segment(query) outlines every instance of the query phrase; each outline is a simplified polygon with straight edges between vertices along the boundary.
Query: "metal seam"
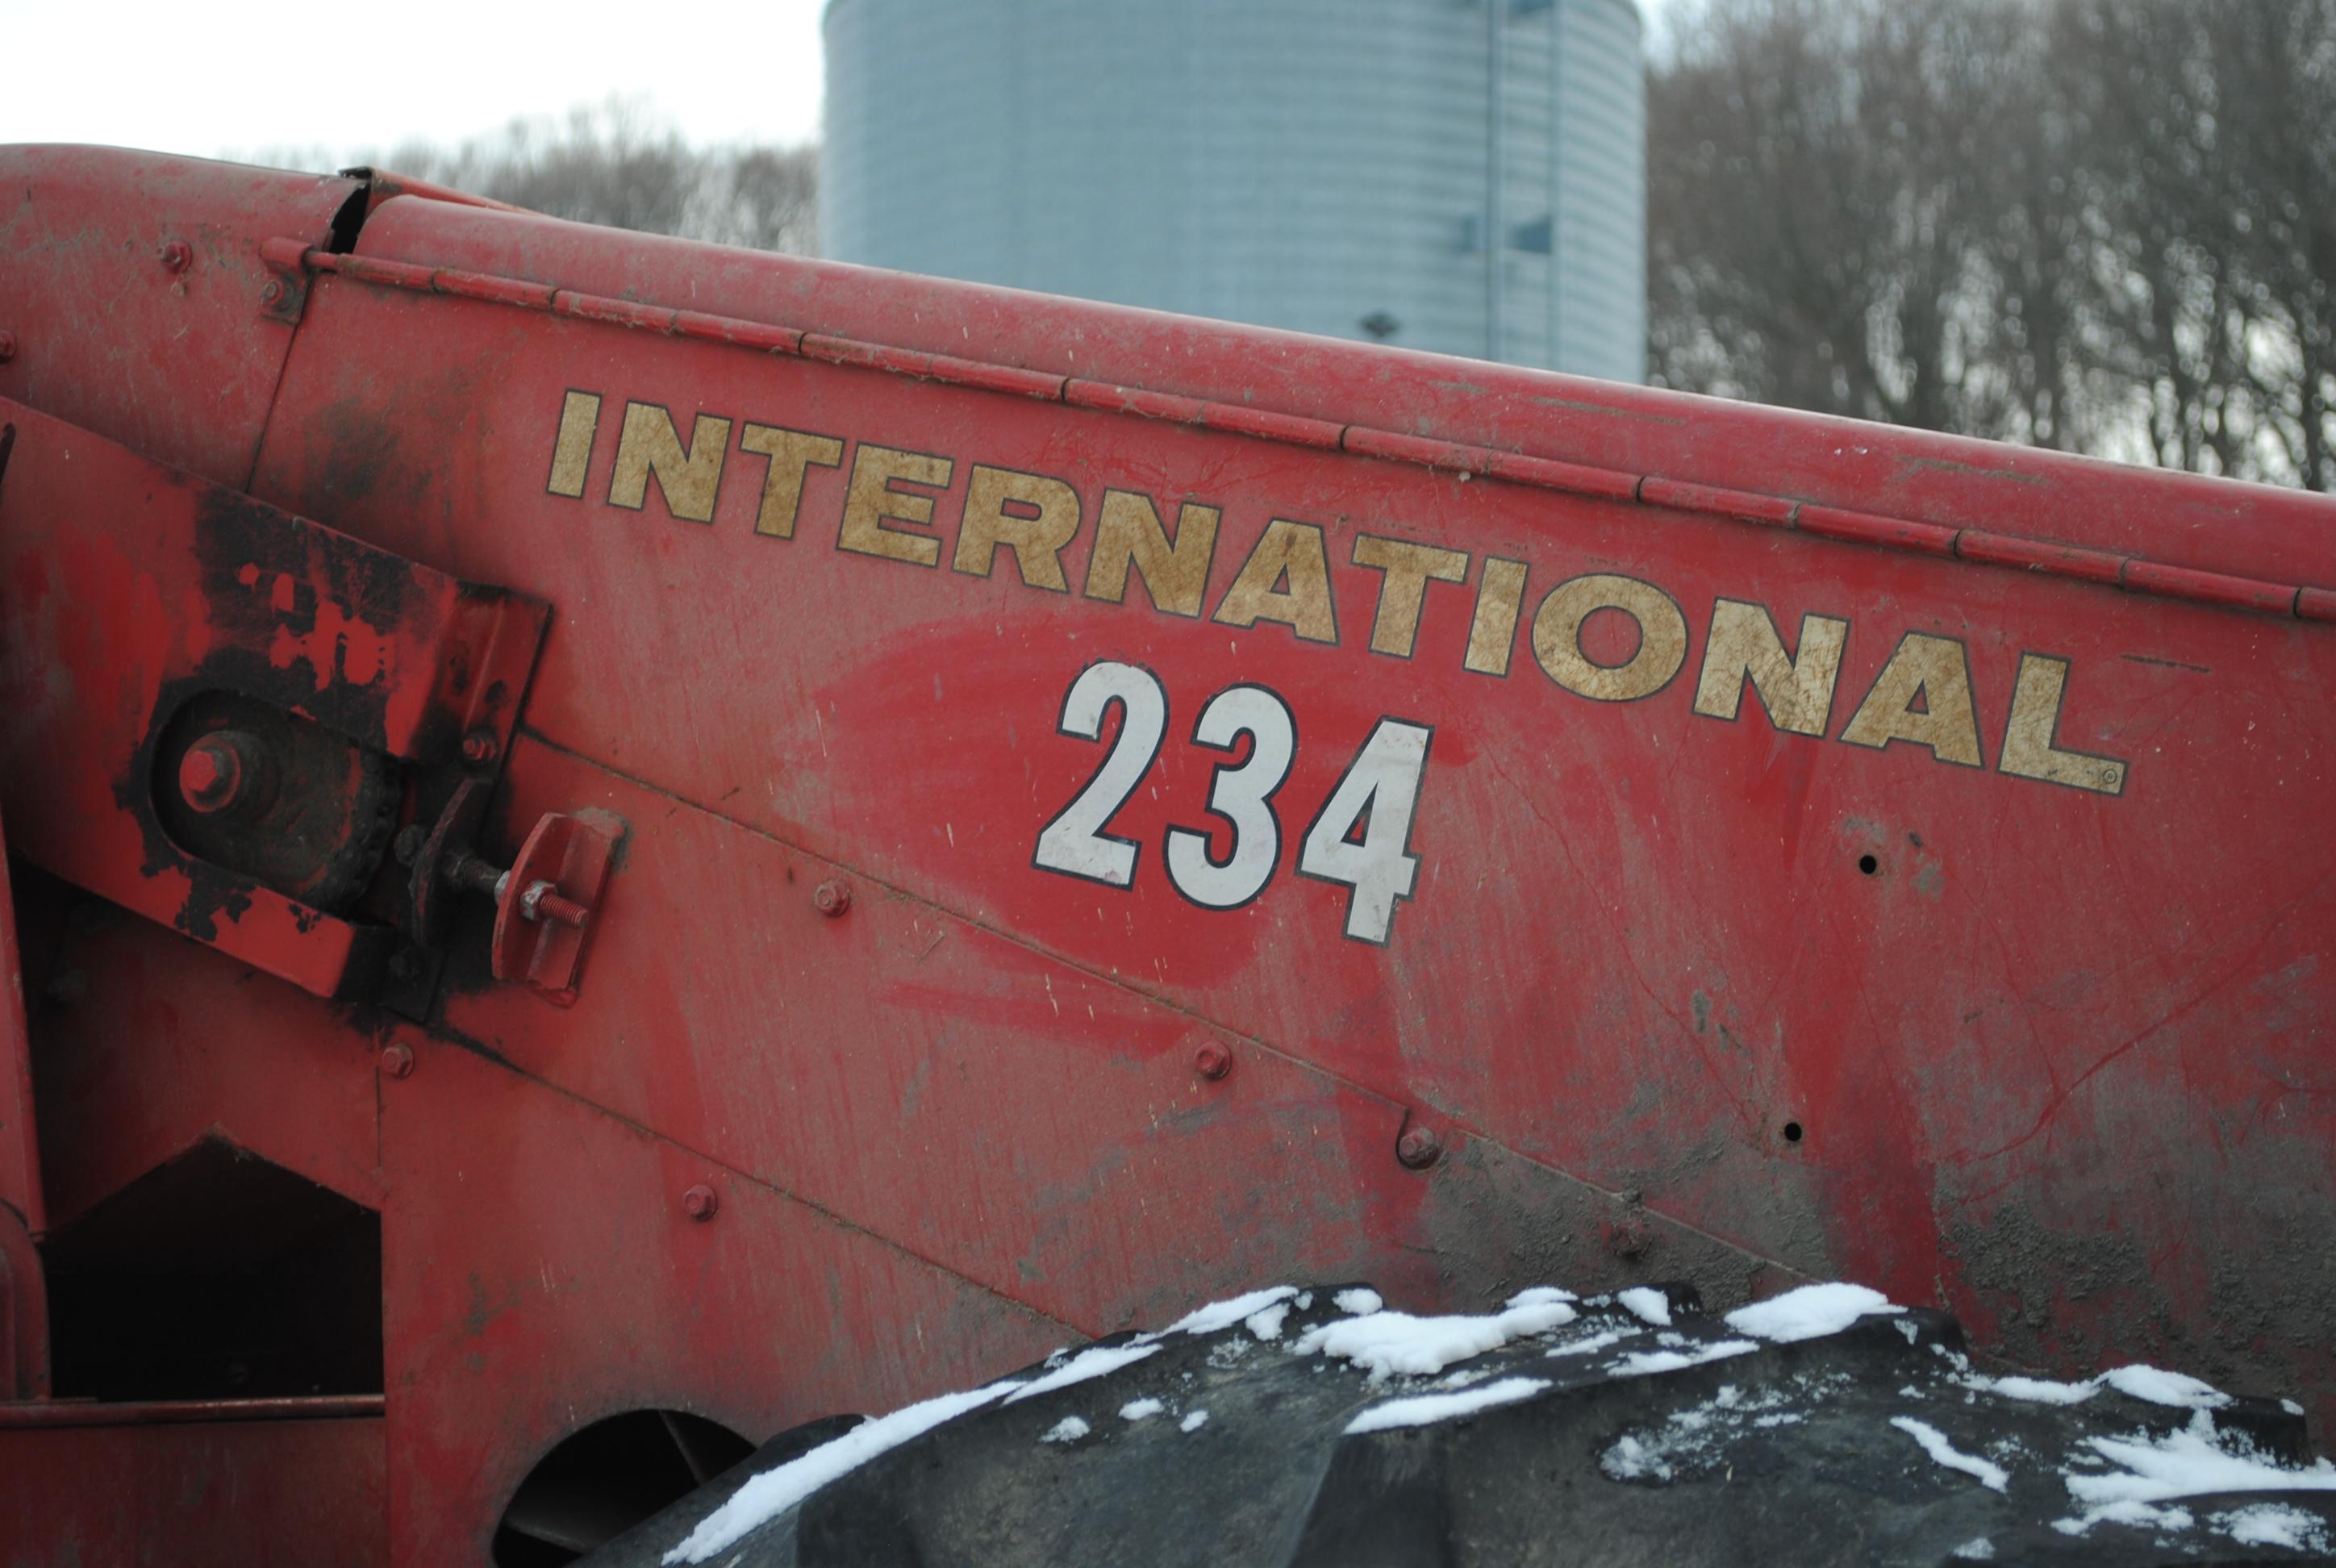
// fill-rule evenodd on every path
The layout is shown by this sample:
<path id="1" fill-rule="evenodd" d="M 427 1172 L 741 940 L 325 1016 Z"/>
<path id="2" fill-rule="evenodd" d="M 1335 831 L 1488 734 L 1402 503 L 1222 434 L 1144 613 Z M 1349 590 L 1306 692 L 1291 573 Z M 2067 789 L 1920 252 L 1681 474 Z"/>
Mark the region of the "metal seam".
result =
<path id="1" fill-rule="evenodd" d="M 1787 507 L 1783 522 L 1760 521 L 1727 508 L 1724 488 L 1457 442 L 1435 442 L 1436 453 L 1417 450 L 1420 439 L 1386 431 L 1074 377 L 656 306 L 457 269 L 437 268 L 307 248 L 300 258 L 305 268 L 383 287 L 443 295 L 968 388 L 1085 407 L 1105 406 L 1095 390 L 1113 394 L 1110 411 L 1316 450 L 1348 450 L 1351 434 L 1387 439 L 1387 447 L 1363 455 L 1433 469 L 1465 462 L 1465 472 L 1516 485 L 1611 502 L 1625 493 L 1637 503 L 1721 521 L 1785 531 L 1965 565 L 2011 570 L 2101 586 L 2103 578 L 2050 560 L 2048 551 L 2117 562 L 2114 586 L 2129 594 L 2301 619 L 2306 593 L 2336 591 L 2155 562 L 2140 557 L 2016 535 L 1992 535 L 2039 547 L 2039 558 L 2020 562 L 1978 560 L 1961 553 L 1961 541 L 1974 530 L 1843 508 L 1822 508 L 1836 524 L 1821 531 L 1806 527 L 1800 498 L 1742 492 Z M 1561 472 L 1522 471 L 1504 457 L 1582 471 L 1582 482 L 1570 483 Z M 1650 482 L 1689 492 L 1658 502 L 1644 495 Z M 1841 524 L 1854 519 L 1861 525 L 1854 538 Z M 2148 579 L 2133 579 L 2137 566 Z"/>

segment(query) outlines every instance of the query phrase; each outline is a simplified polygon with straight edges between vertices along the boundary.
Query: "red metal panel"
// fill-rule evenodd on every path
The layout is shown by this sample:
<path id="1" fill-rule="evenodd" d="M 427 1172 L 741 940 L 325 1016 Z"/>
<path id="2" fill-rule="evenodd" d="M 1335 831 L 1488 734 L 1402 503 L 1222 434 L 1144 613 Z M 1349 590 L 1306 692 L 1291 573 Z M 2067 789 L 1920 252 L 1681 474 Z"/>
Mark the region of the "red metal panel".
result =
<path id="1" fill-rule="evenodd" d="M 1399 463 L 323 278 L 260 476 L 267 492 L 421 559 L 536 592 L 558 605 L 530 724 L 559 746 L 1012 939 L 984 960 L 988 1013 L 960 980 L 932 1000 L 870 989 L 863 959 L 783 980 L 741 940 L 782 887 L 712 838 L 693 857 L 708 891 L 690 907 L 669 871 L 648 916 L 655 949 L 627 937 L 620 871 L 576 1016 L 521 1021 L 518 999 L 482 996 L 453 1014 L 556 1078 L 761 1173 L 812 1153 L 784 1076 L 753 1066 L 785 992 L 784 1040 L 870 1041 L 900 1062 L 988 1016 L 1027 1042 L 996 1054 L 1107 1049 L 1053 1010 L 1066 987 L 1149 995 L 1496 1147 L 1618 1192 L 1794 1271 L 1846 1274 L 1953 1306 L 2020 1357 L 2070 1368 L 2120 1355 L 2168 1356 L 2242 1384 L 2331 1386 L 2321 1298 L 2295 1284 L 2287 1242 L 2331 1219 L 2331 855 L 2321 822 L 2336 648 L 2317 628 L 1981 565 L 1484 481 Z M 1297 718 L 1279 875 L 1255 903 L 1219 912 L 1181 898 L 1158 868 L 1163 833 L 1202 824 L 1216 754 L 1191 739 L 1203 701 L 1241 681 L 1273 686 Z M 1385 949 L 1342 937 L 1346 889 L 1290 874 L 1300 835 L 1382 715 L 1436 726 L 1415 839 L 1419 882 Z M 1098 657 L 1158 671 L 1170 714 L 1163 748 L 1111 831 L 1147 846 L 1133 888 L 1095 888 L 1032 869 L 1036 836 L 1094 774 L 1105 747 L 1056 732 L 1069 681 Z M 1584 572 L 1639 578 L 1682 607 L 1679 672 L 1641 702 L 1590 702 L 1543 673 L 1531 630 L 1543 592 Z M 1162 1109 L 1161 1085 L 1079 1090 L 1080 1122 L 1047 1125 L 972 1211 L 931 1210 L 920 1243 L 974 1271 L 985 1245 L 1045 1270 L 1018 1221 L 1076 1171 L 1151 1158 L 1163 1133 L 1124 1129 L 1117 1114 Z M 1698 673 L 1721 600 L 1764 606 L 1794 648 L 1808 614 L 1852 622 L 1823 736 L 1780 733 L 1748 690 L 1730 723 L 1697 713 Z M 1202 618 L 1084 594 L 1101 497 L 1108 488 L 1224 510 Z M 1966 665 L 1978 767 L 1841 738 L 1910 633 Z M 977 463 L 1066 482 L 1081 508 L 1058 593 L 1023 582 L 1015 552 L 951 568 Z M 1272 518 L 1323 525 L 1337 642 L 1211 619 Z M 732 422 L 730 463 L 709 521 L 678 521 L 653 481 L 639 510 L 608 503 L 627 404 L 671 412 L 678 453 L 705 417 Z M 879 446 L 950 460 L 927 523 L 895 508 L 894 530 L 931 538 L 930 566 L 836 548 L 857 454 Z M 2058 745 L 2119 759 L 2115 795 L 2002 772 L 2023 655 L 2067 660 Z M 1382 574 L 1351 564 L 1364 533 L 1467 552 L 1465 581 L 1429 581 L 1410 657 L 1371 651 Z M 1147 1270 L 1211 1251 L 1124 1229 L 1133 1192 L 1069 1222 L 1108 1317 Z M 838 438 L 833 463 L 806 466 L 792 537 L 757 531 L 764 469 L 734 432 L 751 421 Z M 1488 558 L 1527 563 L 1530 584 L 1504 677 L 1465 662 Z M 603 399 L 579 496 L 547 492 L 565 397 L 581 386 Z M 1373 1268 L 1414 1246 L 1480 1246 L 1453 1211 L 1375 1231 Z M 904 1189 L 868 1177 L 822 1191 L 859 1224 L 898 1227 Z M 988 1172 L 997 1158 L 965 1127 L 908 1158 Z M 679 997 L 649 972 L 679 930 L 706 934 Z M 877 1109 L 822 1098 L 862 1167 Z M 394 505 L 350 482 L 363 460 L 405 476 Z M 1862 539 L 1899 521 L 1835 511 L 1826 528 Z M 2104 484 L 2178 503 L 2185 490 L 2131 474 Z M 1066 336 L 1076 313 L 1027 304 L 1033 320 Z M 390 433 L 348 450 L 358 411 Z M 1592 624 L 1589 657 L 1630 658 Z M 2324 502 L 2264 502 L 2323 521 Z"/>
<path id="2" fill-rule="evenodd" d="M 361 235 L 359 255 L 507 275 L 581 292 L 672 305 L 820 334 L 1403 433 L 1948 525 L 2023 534 L 2236 575 L 2336 586 L 2336 531 L 2321 502 L 2295 492 L 2123 467 L 2045 452 L 1460 360 L 794 258 L 736 251 L 414 200 L 384 203 Z"/>
<path id="3" fill-rule="evenodd" d="M 157 925 L 99 906 L 62 942 L 56 962 L 68 981 L 40 1019 L 35 1063 L 49 1197 L 54 1222 L 62 1227 L 136 1178 L 213 1134 L 369 1207 L 381 1205 L 375 1130 L 377 1048 L 371 1038 L 322 1011 L 313 998 Z"/>
<path id="4" fill-rule="evenodd" d="M 844 1410 L 876 1409 L 984 1380 L 1066 1342 L 1070 1330 L 773 1188 L 459 1047 L 406 1035 L 418 1058 L 411 1076 L 384 1085 L 384 1249 L 393 1562 L 418 1565 L 482 1562 L 496 1519 L 525 1471 L 562 1437 L 599 1417 L 642 1407 L 688 1408 L 759 1440 L 789 1425 Z M 684 1192 L 698 1183 L 714 1185 L 721 1201 L 711 1220 L 693 1220 L 681 1207 Z"/>
<path id="5" fill-rule="evenodd" d="M 0 1550 L 11 1568 L 367 1568 L 385 1562 L 383 1421 L 374 1418 L 90 1427 L 48 1431 L 0 1429 Z"/>
<path id="6" fill-rule="evenodd" d="M 0 852 L 0 1204 L 12 1208 L 29 1232 L 36 1238 L 45 1231 L 47 1222 L 38 1156 L 37 1125 L 14 899 L 4 855 Z"/>
<path id="7" fill-rule="evenodd" d="M 292 334 L 287 326 L 260 315 L 261 293 L 271 277 L 258 253 L 262 241 L 284 235 L 326 246 L 336 214 L 359 188 L 354 181 L 102 147 L 0 147 L 0 332 L 14 336 L 15 355 L 0 364 L 0 394 L 133 446 L 150 456 L 226 484 L 247 482 Z"/>

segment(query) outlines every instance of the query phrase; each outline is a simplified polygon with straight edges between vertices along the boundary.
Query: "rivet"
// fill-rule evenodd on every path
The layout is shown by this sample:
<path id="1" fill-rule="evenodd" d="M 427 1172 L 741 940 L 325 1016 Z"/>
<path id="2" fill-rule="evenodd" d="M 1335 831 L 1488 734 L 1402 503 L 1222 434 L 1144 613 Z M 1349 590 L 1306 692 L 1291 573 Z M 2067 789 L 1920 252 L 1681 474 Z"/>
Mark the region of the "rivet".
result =
<path id="1" fill-rule="evenodd" d="M 1407 1129 L 1400 1135 L 1397 1148 L 1397 1155 L 1401 1164 L 1410 1169 L 1425 1169 L 1436 1164 L 1442 1153 L 1441 1141 L 1432 1130 L 1426 1127 L 1415 1125 Z"/>

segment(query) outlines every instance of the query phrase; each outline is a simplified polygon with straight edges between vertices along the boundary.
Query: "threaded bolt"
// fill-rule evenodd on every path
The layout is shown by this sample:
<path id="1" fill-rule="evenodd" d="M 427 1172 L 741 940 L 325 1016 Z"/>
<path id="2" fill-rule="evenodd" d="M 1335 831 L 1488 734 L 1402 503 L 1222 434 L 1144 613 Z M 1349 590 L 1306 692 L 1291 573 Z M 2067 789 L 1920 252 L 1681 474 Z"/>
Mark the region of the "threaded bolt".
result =
<path id="1" fill-rule="evenodd" d="M 851 905 L 852 899 L 850 888 L 842 881 L 830 880 L 820 883 L 813 892 L 813 902 L 818 912 L 830 918 L 839 917 L 846 912 Z"/>
<path id="2" fill-rule="evenodd" d="M 1233 1065 L 1231 1053 L 1221 1043 L 1212 1041 L 1203 1044 L 1196 1050 L 1193 1061 L 1194 1070 L 1203 1079 L 1212 1081 L 1222 1080 L 1228 1076 Z"/>
<path id="3" fill-rule="evenodd" d="M 384 1048 L 379 1061 L 382 1073 L 394 1079 L 404 1079 L 412 1074 L 415 1064 L 414 1053 L 410 1047 L 402 1044 L 393 1044 Z"/>
<path id="4" fill-rule="evenodd" d="M 709 1184 L 698 1183 L 688 1187 L 682 1195 L 681 1205 L 686 1215 L 693 1221 L 705 1222 L 714 1217 L 719 1207 L 719 1195 Z"/>
<path id="5" fill-rule="evenodd" d="M 495 735 L 491 729 L 480 728 L 472 731 L 463 736 L 460 749 L 463 761 L 474 767 L 483 767 L 492 763 L 499 754 L 499 743 Z"/>

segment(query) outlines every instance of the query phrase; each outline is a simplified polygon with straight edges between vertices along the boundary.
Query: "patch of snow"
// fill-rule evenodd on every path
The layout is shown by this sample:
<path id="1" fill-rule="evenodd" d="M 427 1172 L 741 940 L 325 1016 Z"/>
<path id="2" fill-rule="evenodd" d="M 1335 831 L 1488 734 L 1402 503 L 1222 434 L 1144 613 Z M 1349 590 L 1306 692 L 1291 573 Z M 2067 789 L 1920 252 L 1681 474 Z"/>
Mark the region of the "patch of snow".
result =
<path id="1" fill-rule="evenodd" d="M 2292 1398 L 2282 1398 L 2280 1401 L 2282 1407 L 2287 1414 L 2297 1417 L 2303 1417 L 2306 1413 L 2304 1407 Z"/>
<path id="2" fill-rule="evenodd" d="M 2241 1545 L 2282 1547 L 2292 1551 L 2326 1553 L 2331 1548 L 2323 1519 L 2287 1505 L 2261 1504 L 2211 1516 L 2209 1524 Z"/>
<path id="3" fill-rule="evenodd" d="M 1040 1437 L 1040 1442 L 1065 1444 L 1075 1442 L 1088 1435 L 1091 1430 L 1090 1424 L 1082 1417 L 1074 1415 L 1064 1417 Z"/>
<path id="4" fill-rule="evenodd" d="M 1095 1347 L 1081 1351 L 1061 1366 L 1007 1394 L 1004 1403 L 1010 1404 L 1111 1373 L 1156 1352 L 1159 1345 L 1138 1340 L 1114 1347 Z"/>
<path id="5" fill-rule="evenodd" d="M 1920 1338 L 1920 1330 L 1918 1325 L 1910 1320 L 1901 1319 L 1894 1325 L 1910 1346 L 1917 1343 Z"/>
<path id="6" fill-rule="evenodd" d="M 2099 1385 L 2097 1381 L 2068 1382 L 2016 1376 L 1991 1378 L 1974 1376 L 1962 1379 L 1968 1387 L 2024 1401 L 2063 1406 L 2079 1404 L 2092 1398 L 2098 1391 Z"/>
<path id="7" fill-rule="evenodd" d="M 1509 1299 L 1504 1304 L 1509 1309 L 1574 1302 L 1580 1299 L 1570 1291 L 1554 1286 L 1535 1286 L 1528 1289 Z"/>
<path id="8" fill-rule="evenodd" d="M 2065 1481 L 2072 1498 L 2095 1507 L 2127 1502 L 2151 1504 L 2205 1493 L 2336 1489 L 2336 1465 L 2323 1458 L 2301 1469 L 2285 1467 L 2225 1447 L 2210 1415 L 2202 1409 L 2193 1416 L 2188 1427 L 2153 1439 L 2144 1435 L 2128 1440 L 2091 1436 L 2085 1442 L 2118 1468 L 2090 1475 L 2066 1474 Z"/>
<path id="9" fill-rule="evenodd" d="M 1499 1348 L 1514 1339 L 1560 1327 L 1575 1320 L 1575 1309 L 1564 1302 L 1552 1301 L 1509 1309 L 1498 1314 L 1420 1318 L 1405 1313 L 1382 1310 L 1312 1329 L 1299 1339 L 1293 1349 L 1300 1355 L 1320 1354 L 1345 1359 L 1367 1369 L 1374 1384 L 1397 1374 L 1424 1376 L 1439 1373 L 1451 1364 Z"/>
<path id="10" fill-rule="evenodd" d="M 1313 1293 L 1310 1290 L 1301 1292 L 1295 1300 L 1295 1303 L 1298 1309 L 1302 1311 L 1310 1309 L 1313 1301 Z"/>
<path id="11" fill-rule="evenodd" d="M 1384 1301 L 1377 1292 L 1368 1288 L 1357 1287 L 1339 1290 L 1333 1297 L 1333 1304 L 1342 1311 L 1352 1316 L 1362 1316 L 1378 1312 L 1383 1309 Z"/>
<path id="12" fill-rule="evenodd" d="M 1282 1302 L 1251 1314 L 1243 1320 L 1245 1325 L 1261 1342 L 1280 1339 L 1283 1323 L 1290 1309 L 1290 1303 Z"/>
<path id="13" fill-rule="evenodd" d="M 1132 1422 L 1139 1421 L 1162 1412 L 1166 1407 L 1159 1398 L 1146 1398 L 1132 1401 L 1121 1407 L 1118 1413 L 1123 1419 Z"/>
<path id="14" fill-rule="evenodd" d="M 1023 1387 L 1009 1379 L 978 1389 L 940 1396 L 868 1421 L 786 1463 L 750 1477 L 661 1560 L 664 1563 L 703 1563 L 813 1493 L 883 1453 L 959 1415 L 989 1403 Z"/>
<path id="15" fill-rule="evenodd" d="M 1985 1536 L 1980 1536 L 1962 1544 L 1952 1550 L 1950 1556 L 1961 1560 L 1986 1561 L 1995 1558 L 1995 1549 L 1992 1540 Z"/>
<path id="16" fill-rule="evenodd" d="M 1986 1487 L 2000 1493 L 2008 1492 L 2008 1474 L 2000 1466 L 1989 1461 L 1957 1450 L 1941 1430 L 1912 1417 L 1893 1417 L 1889 1424 L 1914 1439 L 1935 1464 L 1972 1476 Z"/>
<path id="17" fill-rule="evenodd" d="M 1551 1349 L 1545 1353 L 1552 1358 L 1584 1355 L 1596 1352 L 1632 1337 L 1630 1330 L 1609 1330 L 1588 1336 L 1582 1339 Z"/>
<path id="18" fill-rule="evenodd" d="M 1738 1332 L 1778 1342 L 1791 1342 L 1837 1333 L 1850 1327 L 1859 1317 L 1873 1313 L 1896 1313 L 1903 1310 L 1876 1290 L 1847 1283 L 1836 1282 L 1805 1286 L 1728 1313 L 1724 1321 Z"/>
<path id="19" fill-rule="evenodd" d="M 2073 1536 L 2085 1534 L 2094 1524 L 2105 1522 L 2140 1527 L 2154 1527 L 2176 1531 L 2191 1529 L 2195 1519 L 2188 1510 L 2178 1507 L 2162 1507 L 2132 1499 L 2090 1508 L 2082 1515 L 2053 1521 L 2054 1530 Z"/>
<path id="20" fill-rule="evenodd" d="M 2131 1397 L 2159 1405 L 2196 1409 L 2218 1407 L 2231 1403 L 2230 1396 L 2196 1378 L 2138 1364 L 2116 1368 L 2101 1374 L 2098 1381 Z"/>
<path id="21" fill-rule="evenodd" d="M 1785 1412 L 1759 1416 L 1754 1418 L 1753 1425 L 1757 1427 L 1767 1428 L 1796 1424 L 1799 1424 L 1806 1418 L 1802 1413 Z"/>
<path id="22" fill-rule="evenodd" d="M 1196 1336 L 1218 1332 L 1281 1300 L 1298 1294 L 1295 1287 L 1284 1285 L 1255 1290 L 1199 1308 L 1164 1329 L 1139 1337 L 1142 1343 L 1158 1339 L 1179 1331 Z"/>
<path id="23" fill-rule="evenodd" d="M 1545 1379 L 1515 1377 L 1456 1392 L 1425 1395 L 1387 1400 L 1366 1408 L 1350 1420 L 1344 1431 L 1349 1434 L 1426 1426 L 1497 1406 L 1516 1402 L 1551 1387 Z"/>
<path id="24" fill-rule="evenodd" d="M 1188 1434 L 1197 1431 L 1208 1422 L 1209 1413 L 1206 1408 L 1197 1408 L 1186 1415 L 1180 1423 L 1180 1431 Z"/>
<path id="25" fill-rule="evenodd" d="M 1757 1351 L 1760 1348 L 1753 1341 L 1742 1339 L 1716 1340 L 1689 1354 L 1669 1349 L 1646 1352 L 1635 1352 L 1623 1356 L 1607 1368 L 1611 1375 L 1621 1377 L 1646 1376 L 1675 1371 L 1708 1362 Z"/>
<path id="26" fill-rule="evenodd" d="M 1662 1457 L 1634 1437 L 1624 1434 L 1601 1457 L 1601 1467 L 1609 1475 L 1620 1480 L 1638 1480 L 1650 1477 L 1669 1481 L 1674 1473 Z"/>

